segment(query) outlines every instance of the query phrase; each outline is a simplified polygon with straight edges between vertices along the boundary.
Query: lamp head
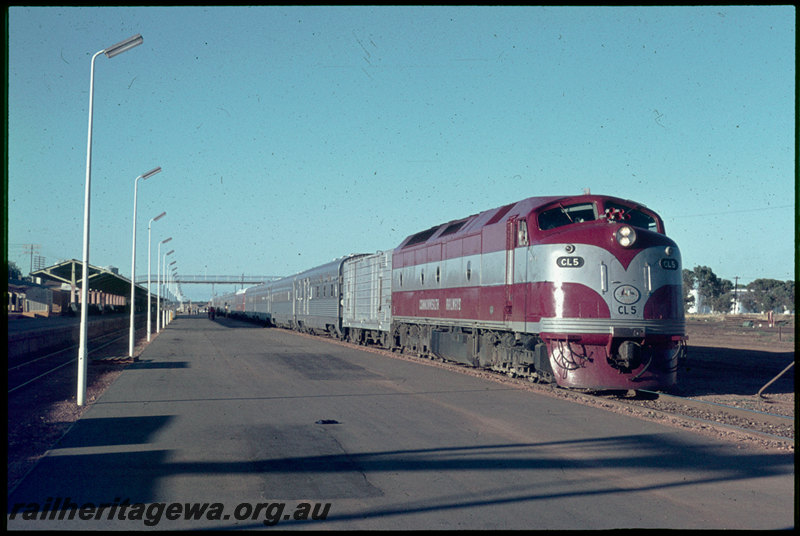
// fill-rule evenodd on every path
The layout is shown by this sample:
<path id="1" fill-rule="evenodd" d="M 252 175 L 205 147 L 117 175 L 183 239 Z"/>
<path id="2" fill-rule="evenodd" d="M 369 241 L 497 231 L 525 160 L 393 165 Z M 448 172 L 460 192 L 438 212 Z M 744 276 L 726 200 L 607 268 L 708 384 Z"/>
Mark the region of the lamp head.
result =
<path id="1" fill-rule="evenodd" d="M 137 34 L 127 39 L 107 48 L 102 52 L 109 58 L 111 58 L 143 43 L 143 39 L 141 34 Z"/>
<path id="2" fill-rule="evenodd" d="M 142 175 L 141 174 L 141 178 L 145 180 L 160 172 L 162 169 L 159 165 L 159 167 L 153 169 Z"/>

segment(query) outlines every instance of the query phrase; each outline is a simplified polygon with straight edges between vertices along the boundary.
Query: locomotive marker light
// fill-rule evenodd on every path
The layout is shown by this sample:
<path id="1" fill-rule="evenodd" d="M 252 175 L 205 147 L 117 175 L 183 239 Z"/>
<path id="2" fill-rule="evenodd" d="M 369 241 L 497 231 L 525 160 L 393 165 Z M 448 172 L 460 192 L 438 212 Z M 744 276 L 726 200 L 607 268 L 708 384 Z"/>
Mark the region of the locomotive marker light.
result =
<path id="1" fill-rule="evenodd" d="M 147 341 L 150 342 L 151 338 L 151 256 L 151 226 L 153 222 L 157 221 L 166 215 L 166 211 L 151 219 L 148 225 L 148 269 L 147 290 L 148 294 L 147 307 Z"/>
<path id="2" fill-rule="evenodd" d="M 132 241 L 132 256 L 131 279 L 131 291 L 129 341 L 129 357 L 133 357 L 135 332 L 134 322 L 135 304 L 135 266 L 136 244 L 136 216 L 137 200 L 138 182 L 140 179 L 145 180 L 160 172 L 162 168 L 159 166 L 137 177 L 134 182 L 133 228 Z"/>
<path id="3" fill-rule="evenodd" d="M 89 247 L 90 193 L 92 134 L 93 97 L 94 89 L 94 69 L 96 57 L 104 53 L 109 59 L 141 44 L 144 40 L 139 33 L 130 38 L 97 52 L 92 56 L 90 66 L 90 84 L 86 168 L 83 242 L 82 265 L 81 309 L 80 332 L 78 357 L 77 406 L 83 406 L 85 402 L 87 368 L 88 364 L 86 343 L 88 336 L 88 293 L 89 275 L 88 271 Z"/>

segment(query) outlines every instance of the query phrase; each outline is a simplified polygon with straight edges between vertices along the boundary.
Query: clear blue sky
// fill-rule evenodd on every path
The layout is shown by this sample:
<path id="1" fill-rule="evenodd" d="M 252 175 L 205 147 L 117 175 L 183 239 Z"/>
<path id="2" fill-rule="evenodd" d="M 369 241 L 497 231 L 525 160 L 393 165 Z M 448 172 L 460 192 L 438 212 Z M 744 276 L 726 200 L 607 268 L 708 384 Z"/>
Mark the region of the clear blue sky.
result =
<path id="1" fill-rule="evenodd" d="M 136 276 L 147 273 L 147 225 L 162 210 L 168 215 L 152 225 L 154 271 L 157 242 L 171 235 L 179 274 L 290 274 L 349 253 L 391 249 L 417 230 L 528 197 L 590 192 L 634 199 L 659 212 L 682 251 L 684 268 L 707 265 L 725 279 L 794 279 L 796 14 L 794 7 L 703 7 L 12 7 L 8 9 L 8 257 L 27 273 L 30 263 L 25 244 L 37 244 L 48 265 L 82 255 L 90 58 L 96 52 L 140 32 L 144 44 L 113 58 L 97 57 L 95 74 L 90 264 L 115 267 L 130 276 L 134 178 L 159 165 L 164 171 L 139 185 Z M 196 299 L 209 298 L 208 288 L 184 284 L 184 294 Z"/>

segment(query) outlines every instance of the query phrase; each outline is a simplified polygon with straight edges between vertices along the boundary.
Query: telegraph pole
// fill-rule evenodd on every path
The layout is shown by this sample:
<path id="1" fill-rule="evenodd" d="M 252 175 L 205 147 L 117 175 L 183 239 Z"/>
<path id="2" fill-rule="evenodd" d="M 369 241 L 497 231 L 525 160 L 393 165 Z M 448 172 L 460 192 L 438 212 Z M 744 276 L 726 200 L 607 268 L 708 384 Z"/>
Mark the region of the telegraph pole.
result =
<path id="1" fill-rule="evenodd" d="M 30 265 L 29 274 L 33 272 L 33 261 L 34 253 L 38 254 L 38 250 L 42 246 L 38 244 L 23 244 L 23 248 L 25 249 L 25 254 L 30 254 Z"/>

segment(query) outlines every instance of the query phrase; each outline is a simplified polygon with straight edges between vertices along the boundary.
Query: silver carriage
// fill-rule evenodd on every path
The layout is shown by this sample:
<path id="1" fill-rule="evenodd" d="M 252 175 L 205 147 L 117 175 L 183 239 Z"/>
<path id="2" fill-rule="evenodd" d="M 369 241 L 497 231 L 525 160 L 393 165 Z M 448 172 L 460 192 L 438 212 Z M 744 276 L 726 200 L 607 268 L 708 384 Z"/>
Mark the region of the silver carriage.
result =
<path id="1" fill-rule="evenodd" d="M 388 335 L 391 329 L 392 316 L 391 305 L 392 251 L 345 259 L 342 269 L 342 322 L 343 334 L 350 342 L 381 344 L 388 347 Z"/>
<path id="2" fill-rule="evenodd" d="M 336 337 L 342 337 L 340 306 L 340 286 L 343 263 L 354 256 L 350 256 L 339 259 L 286 278 L 267 284 L 262 292 L 268 292 L 267 305 L 265 314 L 272 324 L 279 326 L 312 333 L 327 332 Z"/>

